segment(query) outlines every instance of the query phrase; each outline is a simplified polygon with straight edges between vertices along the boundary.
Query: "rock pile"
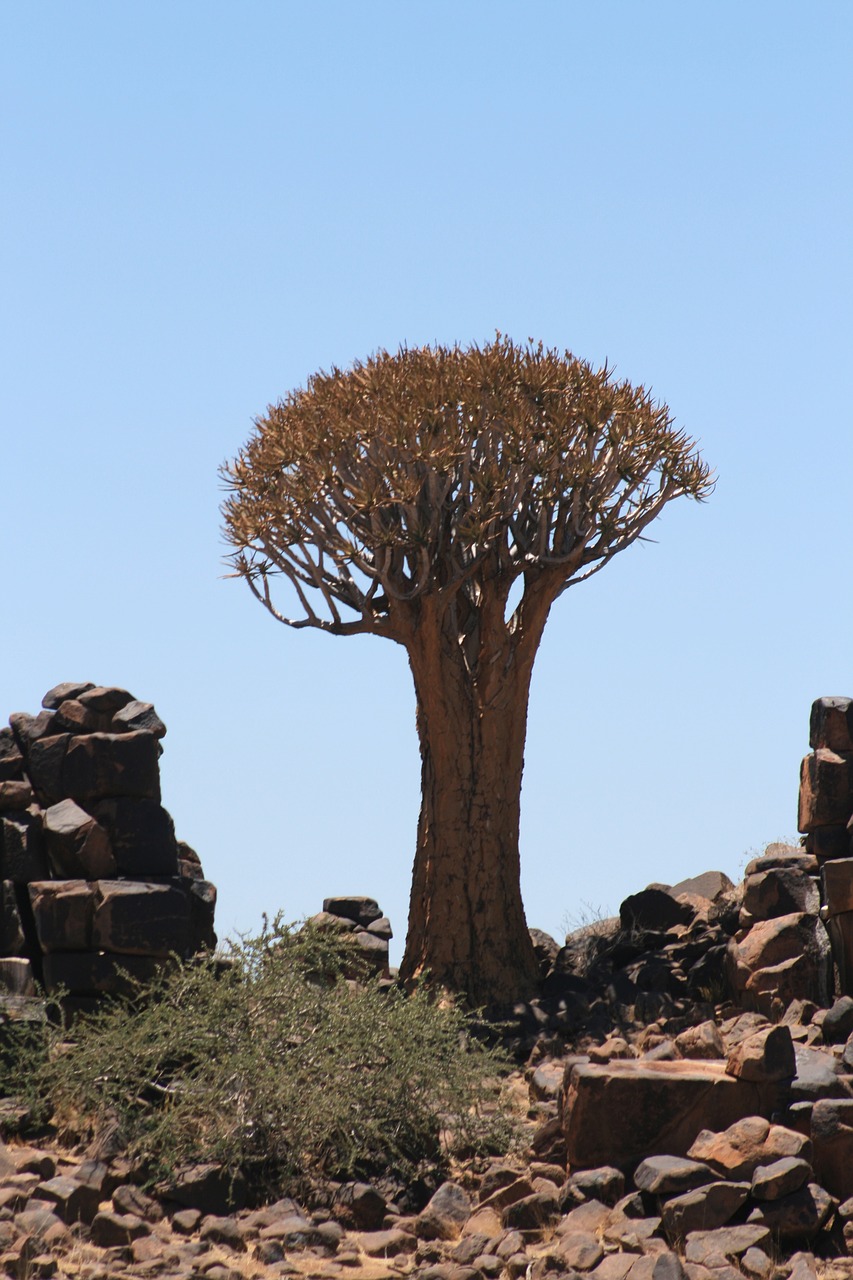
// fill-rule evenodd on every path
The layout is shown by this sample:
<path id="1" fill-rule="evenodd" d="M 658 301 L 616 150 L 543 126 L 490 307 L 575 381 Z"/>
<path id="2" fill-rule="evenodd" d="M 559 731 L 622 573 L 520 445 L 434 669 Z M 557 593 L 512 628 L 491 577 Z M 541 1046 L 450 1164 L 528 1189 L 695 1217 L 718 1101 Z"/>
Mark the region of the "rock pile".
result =
<path id="1" fill-rule="evenodd" d="M 204 880 L 199 858 L 189 846 L 176 840 L 173 821 L 160 802 L 159 755 L 166 728 L 151 704 L 136 700 L 126 689 L 65 682 L 48 691 L 37 716 L 16 712 L 0 735 L 0 988 L 10 996 L 34 996 L 40 988 L 49 994 L 63 988 L 72 994 L 64 1001 L 69 1011 L 91 1007 L 99 996 L 124 990 L 128 979 L 148 980 L 174 954 L 185 957 L 214 944 L 215 886 Z"/>
<path id="2" fill-rule="evenodd" d="M 324 899 L 322 911 L 311 917 L 309 923 L 322 929 L 336 931 L 351 936 L 368 968 L 383 977 L 389 977 L 388 960 L 389 942 L 393 935 L 389 919 L 384 914 L 375 899 L 360 895 L 333 896 Z"/>

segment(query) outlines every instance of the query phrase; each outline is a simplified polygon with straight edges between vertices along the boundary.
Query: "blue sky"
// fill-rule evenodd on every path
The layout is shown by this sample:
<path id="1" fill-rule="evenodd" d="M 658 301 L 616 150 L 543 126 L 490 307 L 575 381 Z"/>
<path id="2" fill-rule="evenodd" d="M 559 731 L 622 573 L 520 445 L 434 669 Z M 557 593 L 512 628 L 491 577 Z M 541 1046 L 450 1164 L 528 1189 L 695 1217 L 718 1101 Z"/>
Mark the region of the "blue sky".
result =
<path id="1" fill-rule="evenodd" d="M 534 674 L 522 806 L 523 887 L 529 923 L 556 934 L 586 909 L 614 910 L 630 891 L 716 867 L 736 876 L 749 849 L 795 833 L 797 777 L 813 697 L 853 693 L 851 560 L 853 448 L 850 408 L 853 11 L 847 3 L 488 3 L 273 2 L 7 3 L 0 10 L 0 269 L 2 273 L 0 714 L 36 708 L 45 689 L 65 678 L 120 684 L 155 704 L 169 728 L 162 765 L 163 799 L 220 890 L 219 932 L 254 929 L 263 912 L 308 915 L 332 892 L 373 893 L 403 939 L 419 796 L 413 693 L 402 649 L 374 638 L 336 639 L 277 626 L 239 582 L 223 580 L 217 467 L 245 442 L 254 416 L 313 371 L 403 343 L 486 341 L 497 330 L 570 350 L 654 388 L 700 445 L 720 478 L 708 504 L 675 503 L 650 531 L 658 545 L 634 546 L 554 608 Z"/>

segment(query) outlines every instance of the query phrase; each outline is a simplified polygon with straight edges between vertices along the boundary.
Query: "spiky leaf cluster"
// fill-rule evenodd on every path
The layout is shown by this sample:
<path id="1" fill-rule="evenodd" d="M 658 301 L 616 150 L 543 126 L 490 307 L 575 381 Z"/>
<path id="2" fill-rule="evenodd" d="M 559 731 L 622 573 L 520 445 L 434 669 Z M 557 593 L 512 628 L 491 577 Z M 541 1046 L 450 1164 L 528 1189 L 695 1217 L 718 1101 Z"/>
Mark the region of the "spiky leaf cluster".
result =
<path id="1" fill-rule="evenodd" d="M 486 346 L 403 348 L 393 355 L 383 351 L 349 369 L 318 373 L 257 419 L 250 442 L 222 472 L 230 493 L 223 508 L 234 567 L 275 617 L 293 626 L 314 626 L 340 635 L 368 630 L 400 639 L 399 617 L 427 593 L 449 601 L 462 594 L 469 612 L 488 590 L 505 601 L 513 582 L 522 574 L 526 593 L 544 580 L 550 597 L 590 575 L 636 539 L 669 501 L 684 494 L 701 500 L 712 488 L 712 476 L 688 435 L 674 427 L 670 411 L 647 391 L 569 354 L 499 336 Z M 305 616 L 286 616 L 273 600 L 272 583 L 282 575 L 293 585 Z"/>

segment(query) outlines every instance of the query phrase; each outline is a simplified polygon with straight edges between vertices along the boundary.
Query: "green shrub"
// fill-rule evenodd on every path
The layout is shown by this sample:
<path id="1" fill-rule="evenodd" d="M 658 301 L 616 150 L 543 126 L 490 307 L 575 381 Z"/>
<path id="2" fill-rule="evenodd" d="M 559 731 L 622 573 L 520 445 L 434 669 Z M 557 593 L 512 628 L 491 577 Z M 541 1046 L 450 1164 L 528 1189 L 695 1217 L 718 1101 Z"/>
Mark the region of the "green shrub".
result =
<path id="1" fill-rule="evenodd" d="M 439 1168 L 457 1148 L 470 1152 L 507 1150 L 512 1125 L 498 1100 L 501 1060 L 467 1034 L 464 1013 L 420 990 L 411 995 L 381 990 L 374 980 L 346 981 L 353 962 L 339 941 L 309 926 L 296 930 L 277 921 L 260 935 L 233 945 L 226 964 L 211 957 L 178 967 L 130 1001 L 113 1003 L 98 1014 L 77 1020 L 70 1032 L 41 1031 L 41 1043 L 22 1044 L 29 1104 L 52 1112 L 56 1125 L 82 1138 L 114 1126 L 129 1150 L 156 1178 L 192 1161 L 218 1161 L 272 1190 L 296 1189 L 316 1179 L 391 1174 L 403 1178 Z"/>

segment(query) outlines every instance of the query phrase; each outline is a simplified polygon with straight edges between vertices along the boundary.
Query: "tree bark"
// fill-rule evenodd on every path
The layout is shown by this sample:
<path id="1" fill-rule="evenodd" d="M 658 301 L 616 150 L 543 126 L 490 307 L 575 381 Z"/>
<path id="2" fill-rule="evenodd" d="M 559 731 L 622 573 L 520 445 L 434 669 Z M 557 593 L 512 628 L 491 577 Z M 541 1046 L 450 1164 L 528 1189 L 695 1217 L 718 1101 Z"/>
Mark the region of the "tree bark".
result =
<path id="1" fill-rule="evenodd" d="M 422 763 L 422 795 L 406 948 L 400 976 L 407 982 L 423 975 L 463 995 L 474 1005 L 503 1005 L 532 996 L 539 974 L 524 914 L 520 888 L 519 831 L 520 799 L 529 689 L 535 646 L 529 656 L 521 650 L 499 617 L 488 634 L 488 618 L 481 615 L 475 664 L 466 663 L 458 635 L 445 617 L 424 610 L 407 645 L 417 696 L 417 721 Z"/>

